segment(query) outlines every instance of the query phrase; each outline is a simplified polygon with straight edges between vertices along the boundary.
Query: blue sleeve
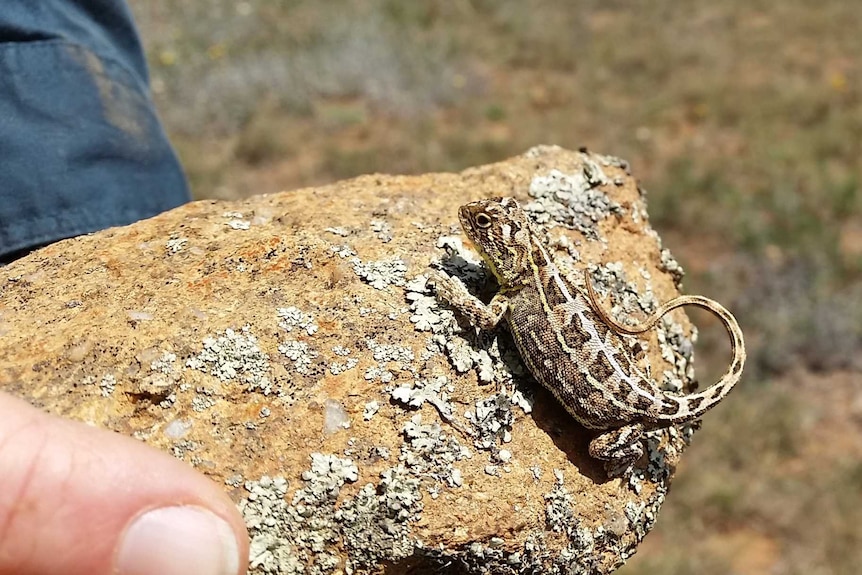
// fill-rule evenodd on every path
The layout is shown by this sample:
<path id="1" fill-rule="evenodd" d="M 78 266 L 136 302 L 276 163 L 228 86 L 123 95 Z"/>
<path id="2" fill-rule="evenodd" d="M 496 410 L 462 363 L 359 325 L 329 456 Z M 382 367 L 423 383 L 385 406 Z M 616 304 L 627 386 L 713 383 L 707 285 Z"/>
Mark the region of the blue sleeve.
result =
<path id="1" fill-rule="evenodd" d="M 157 117 L 149 92 L 145 59 L 126 4 L 119 0 L 5 0 L 0 15 L 0 257 L 65 238 L 143 219 L 186 202 L 190 197 L 184 175 Z"/>

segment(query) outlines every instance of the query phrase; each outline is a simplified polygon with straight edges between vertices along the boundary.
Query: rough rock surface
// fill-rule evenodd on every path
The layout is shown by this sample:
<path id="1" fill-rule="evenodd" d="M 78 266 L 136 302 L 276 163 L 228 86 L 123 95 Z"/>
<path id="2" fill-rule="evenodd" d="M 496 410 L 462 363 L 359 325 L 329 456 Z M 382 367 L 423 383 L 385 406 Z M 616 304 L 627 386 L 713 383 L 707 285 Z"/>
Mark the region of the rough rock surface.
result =
<path id="1" fill-rule="evenodd" d="M 0 270 L 0 387 L 50 412 L 128 434 L 181 458 L 224 486 L 243 511 L 253 539 L 250 561 L 253 573 L 609 573 L 622 564 L 653 525 L 690 427 L 651 433 L 647 454 L 631 476 L 609 480 L 586 452 L 590 437 L 524 370 L 505 330 L 479 334 L 435 299 L 423 276 L 432 265 L 460 276 L 475 292 L 489 295 L 495 286 L 474 254 L 460 244 L 456 207 L 482 197 L 515 195 L 547 230 L 558 259 L 575 270 L 587 267 L 617 318 L 641 317 L 676 294 L 683 273 L 648 225 L 644 196 L 620 159 L 541 146 L 508 161 L 455 173 L 409 177 L 370 175 L 324 187 L 256 197 L 240 202 L 195 202 L 148 220 L 51 245 Z M 692 385 L 692 328 L 678 311 L 649 336 L 630 341 L 643 349 L 652 377 L 675 390 Z"/>

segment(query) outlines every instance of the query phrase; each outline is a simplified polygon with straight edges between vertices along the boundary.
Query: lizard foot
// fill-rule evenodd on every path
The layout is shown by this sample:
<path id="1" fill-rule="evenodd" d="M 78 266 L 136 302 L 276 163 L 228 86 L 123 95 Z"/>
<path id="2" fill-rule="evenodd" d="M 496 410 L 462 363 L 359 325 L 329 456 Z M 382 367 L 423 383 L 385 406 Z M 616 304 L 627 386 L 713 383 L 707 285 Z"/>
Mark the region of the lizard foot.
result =
<path id="1" fill-rule="evenodd" d="M 643 455 L 644 451 L 641 441 L 644 433 L 644 428 L 642 424 L 636 423 L 601 433 L 590 442 L 589 449 L 590 456 L 605 461 L 605 469 L 609 477 L 615 477 L 623 474 Z"/>

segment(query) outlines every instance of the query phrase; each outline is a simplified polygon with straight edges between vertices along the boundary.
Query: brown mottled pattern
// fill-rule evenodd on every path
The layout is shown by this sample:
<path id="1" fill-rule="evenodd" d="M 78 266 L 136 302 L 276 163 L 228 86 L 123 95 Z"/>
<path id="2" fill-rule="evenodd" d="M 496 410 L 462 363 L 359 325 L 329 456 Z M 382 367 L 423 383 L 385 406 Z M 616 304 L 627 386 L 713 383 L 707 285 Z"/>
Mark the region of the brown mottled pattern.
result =
<path id="1" fill-rule="evenodd" d="M 641 439 L 645 430 L 681 423 L 698 418 L 724 398 L 738 381 L 745 359 L 745 350 L 741 331 L 734 317 L 718 303 L 701 296 L 681 296 L 664 304 L 641 326 L 632 328 L 618 324 L 597 303 L 590 283 L 585 294 L 560 274 L 525 214 L 513 198 L 500 198 L 469 203 L 459 209 L 459 218 L 466 234 L 478 249 L 499 282 L 501 290 L 488 307 L 446 276 L 436 280 L 439 295 L 482 328 L 493 328 L 504 315 L 523 360 L 538 382 L 551 391 L 571 415 L 588 428 L 603 430 L 590 444 L 590 454 L 605 461 L 610 474 L 628 466 L 643 454 Z M 722 320 L 730 337 L 733 355 L 731 366 L 718 383 L 702 392 L 681 397 L 669 395 L 662 391 L 640 371 L 619 334 L 639 334 L 651 329 L 668 311 L 686 305 L 693 305 L 707 309 Z"/>
<path id="2" fill-rule="evenodd" d="M 581 328 L 581 319 L 578 315 L 570 316 L 564 306 L 558 306 L 552 310 L 551 320 L 558 329 L 564 339 L 571 348 L 578 349 L 586 345 L 591 338 L 589 334 Z"/>
<path id="3" fill-rule="evenodd" d="M 638 410 L 646 412 L 650 410 L 654 405 L 652 401 L 645 397 L 641 395 L 635 394 L 631 394 L 634 396 L 629 398 L 629 402 Z"/>
<path id="4" fill-rule="evenodd" d="M 660 413 L 664 415 L 676 415 L 680 410 L 681 405 L 678 400 L 672 400 L 666 398 L 662 404 L 660 409 Z"/>
<path id="5" fill-rule="evenodd" d="M 595 362 L 590 367 L 590 373 L 599 381 L 604 381 L 608 379 L 616 373 L 615 369 L 611 364 L 606 354 L 603 351 L 598 354 Z"/>

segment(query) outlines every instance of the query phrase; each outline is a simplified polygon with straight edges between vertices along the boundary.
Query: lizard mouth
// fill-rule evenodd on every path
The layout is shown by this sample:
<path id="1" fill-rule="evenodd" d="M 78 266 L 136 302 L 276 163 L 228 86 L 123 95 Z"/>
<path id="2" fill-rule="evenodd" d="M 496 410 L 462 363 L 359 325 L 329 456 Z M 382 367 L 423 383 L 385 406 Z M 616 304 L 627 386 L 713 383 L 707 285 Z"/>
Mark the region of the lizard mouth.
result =
<path id="1" fill-rule="evenodd" d="M 477 241 L 474 234 L 474 230 L 470 227 L 469 222 L 462 222 L 462 229 L 464 230 L 466 238 L 466 244 L 472 249 L 477 252 L 485 259 L 485 252 L 482 248 L 481 244 Z"/>
<path id="2" fill-rule="evenodd" d="M 485 253 L 480 244 L 479 244 L 473 239 L 468 232 L 466 235 L 466 243 L 469 248 L 478 253 L 482 260 L 487 261 Z"/>

